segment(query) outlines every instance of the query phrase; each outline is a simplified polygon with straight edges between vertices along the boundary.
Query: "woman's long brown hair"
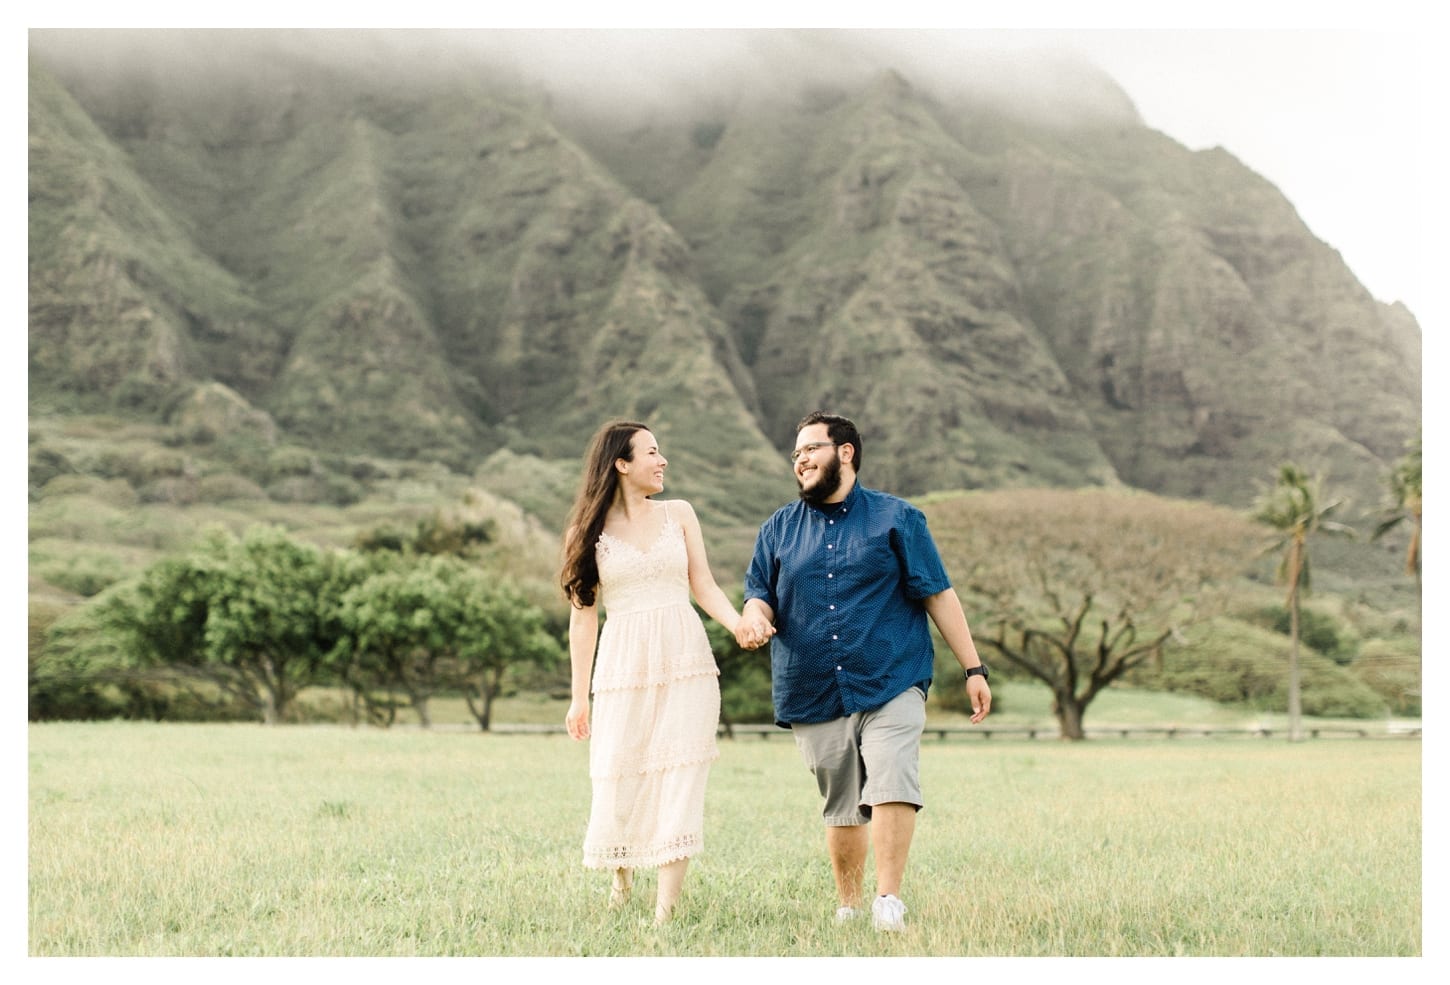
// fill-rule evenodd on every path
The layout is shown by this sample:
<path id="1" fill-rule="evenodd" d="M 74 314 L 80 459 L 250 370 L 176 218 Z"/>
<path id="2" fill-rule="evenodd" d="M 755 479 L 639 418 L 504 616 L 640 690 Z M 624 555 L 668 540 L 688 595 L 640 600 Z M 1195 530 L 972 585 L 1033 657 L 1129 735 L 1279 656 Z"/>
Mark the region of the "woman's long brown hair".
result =
<path id="1" fill-rule="evenodd" d="M 632 441 L 635 434 L 648 428 L 646 424 L 630 421 L 616 421 L 605 424 L 594 436 L 586 454 L 584 475 L 567 523 L 560 580 L 565 595 L 574 607 L 594 606 L 599 579 L 595 548 L 604 526 L 606 514 L 615 497 L 619 482 L 615 463 L 617 459 L 632 460 Z"/>

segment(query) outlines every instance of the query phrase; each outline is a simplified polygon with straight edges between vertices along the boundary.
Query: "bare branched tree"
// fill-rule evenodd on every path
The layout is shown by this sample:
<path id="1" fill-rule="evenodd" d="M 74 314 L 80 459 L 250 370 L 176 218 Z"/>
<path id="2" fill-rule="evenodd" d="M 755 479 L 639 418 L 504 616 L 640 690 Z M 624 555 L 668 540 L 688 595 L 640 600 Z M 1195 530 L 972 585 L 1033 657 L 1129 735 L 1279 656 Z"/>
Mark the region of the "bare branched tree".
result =
<path id="1" fill-rule="evenodd" d="M 1225 586 L 1250 566 L 1260 536 L 1243 517 L 1223 508 L 1122 491 L 1003 490 L 959 495 L 923 503 L 946 564 L 969 609 L 978 643 L 1050 687 L 1063 739 L 1082 740 L 1084 711 L 1107 686 L 1149 661 L 1161 660 L 1164 644 L 1184 627 L 1222 611 Z"/>

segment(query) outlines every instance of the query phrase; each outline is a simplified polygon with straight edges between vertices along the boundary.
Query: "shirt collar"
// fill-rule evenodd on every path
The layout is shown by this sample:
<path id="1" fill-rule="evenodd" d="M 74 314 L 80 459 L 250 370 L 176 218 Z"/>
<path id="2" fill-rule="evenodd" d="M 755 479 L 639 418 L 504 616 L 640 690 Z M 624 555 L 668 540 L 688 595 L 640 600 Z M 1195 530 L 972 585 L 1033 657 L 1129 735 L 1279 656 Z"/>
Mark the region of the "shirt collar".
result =
<path id="1" fill-rule="evenodd" d="M 826 504 L 821 507 L 801 500 L 808 508 L 828 517 L 833 517 L 843 514 L 856 503 L 862 488 L 859 479 L 853 485 L 845 499 L 838 503 Z"/>

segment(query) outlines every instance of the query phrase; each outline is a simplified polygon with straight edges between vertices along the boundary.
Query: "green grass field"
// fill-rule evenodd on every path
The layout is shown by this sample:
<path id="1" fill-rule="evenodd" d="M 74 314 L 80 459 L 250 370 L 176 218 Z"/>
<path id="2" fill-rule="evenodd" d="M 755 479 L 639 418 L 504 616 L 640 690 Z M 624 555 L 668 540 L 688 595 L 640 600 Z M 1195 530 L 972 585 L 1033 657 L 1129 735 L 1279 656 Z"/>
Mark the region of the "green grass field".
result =
<path id="1" fill-rule="evenodd" d="M 1172 956 L 1417 955 L 1421 953 L 1421 743 L 1416 740 L 1322 740 L 1304 743 L 1223 740 L 927 743 L 922 757 L 926 797 L 907 879 L 908 933 L 881 938 L 865 923 L 837 928 L 814 788 L 789 739 L 725 741 L 709 787 L 705 852 L 694 861 L 675 923 L 652 927 L 652 875 L 642 873 L 629 909 L 607 909 L 607 875 L 582 868 L 579 848 L 588 810 L 587 747 L 560 736 L 502 736 L 455 730 L 96 723 L 29 726 L 29 953 L 33 956 Z"/>

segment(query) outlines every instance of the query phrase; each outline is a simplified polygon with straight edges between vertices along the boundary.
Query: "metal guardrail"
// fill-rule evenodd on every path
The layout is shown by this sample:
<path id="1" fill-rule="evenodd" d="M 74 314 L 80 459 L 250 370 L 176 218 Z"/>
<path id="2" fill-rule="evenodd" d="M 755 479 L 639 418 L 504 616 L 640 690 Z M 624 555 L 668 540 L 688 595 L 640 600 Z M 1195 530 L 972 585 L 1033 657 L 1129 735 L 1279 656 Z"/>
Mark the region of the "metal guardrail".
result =
<path id="1" fill-rule="evenodd" d="M 1288 728 L 1220 728 L 1189 726 L 1122 726 L 1084 729 L 1086 737 L 1157 738 L 1259 738 L 1288 737 Z M 929 726 L 923 732 L 943 742 L 953 738 L 990 740 L 995 737 L 1037 739 L 1060 739 L 1060 731 L 1056 725 L 1001 727 L 969 726 Z M 1349 726 L 1309 726 L 1302 731 L 1310 738 L 1422 738 L 1422 729 L 1413 725 L 1389 730 Z M 722 738 L 789 736 L 790 731 L 771 724 L 721 724 L 718 733 Z M 565 734 L 564 726 L 547 724 L 494 724 L 490 731 L 501 734 Z"/>
<path id="2" fill-rule="evenodd" d="M 1210 737 L 1257 738 L 1288 737 L 1288 728 L 1273 729 L 1265 727 L 1243 728 L 1222 728 L 1191 726 L 1121 726 L 1083 729 L 1086 737 L 1148 738 L 1155 737 L 1169 738 Z M 984 726 L 928 726 L 924 730 L 924 736 L 935 736 L 940 742 L 953 738 L 988 740 L 997 737 L 1036 739 L 1060 739 L 1061 733 L 1057 725 L 992 727 Z M 1407 727 L 1390 731 L 1368 727 L 1342 726 L 1307 726 L 1301 731 L 1310 738 L 1420 738 L 1420 727 Z M 721 726 L 720 735 L 728 737 L 732 731 L 737 736 L 754 734 L 767 739 L 773 734 L 789 735 L 789 731 L 773 725 L 750 725 Z"/>

